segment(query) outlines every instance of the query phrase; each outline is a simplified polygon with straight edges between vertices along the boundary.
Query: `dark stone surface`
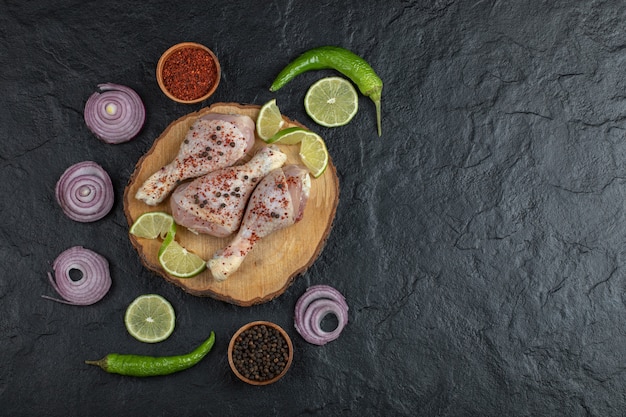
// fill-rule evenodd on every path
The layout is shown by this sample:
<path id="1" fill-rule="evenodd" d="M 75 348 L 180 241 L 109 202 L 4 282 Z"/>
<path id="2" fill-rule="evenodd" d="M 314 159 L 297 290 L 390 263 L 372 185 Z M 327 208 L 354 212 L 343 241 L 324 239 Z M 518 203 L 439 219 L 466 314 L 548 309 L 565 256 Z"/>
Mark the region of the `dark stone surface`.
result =
<path id="1" fill-rule="evenodd" d="M 0 225 L 0 414 L 9 416 L 244 415 L 525 416 L 617 416 L 626 410 L 625 262 L 626 130 L 626 7 L 618 1 L 375 1 L 319 2 L 13 1 L 0 2 L 0 203 L 2 218 Z M 261 104 L 276 96 L 283 113 L 304 123 L 325 137 L 340 176 L 341 196 L 333 231 L 318 261 L 277 300 L 246 309 L 187 294 L 144 269 L 128 240 L 121 195 L 137 160 L 172 120 L 218 100 Z M 339 44 L 367 58 L 385 81 L 383 138 L 376 137 L 373 104 L 363 97 L 354 122 L 340 129 L 314 127 L 301 104 L 307 86 L 330 71 L 305 74 L 274 95 L 267 88 L 281 67 L 305 49 L 325 44 Z M 251 387 L 237 381 L 227 365 L 226 350 L 230 335 L 245 322 L 269 319 L 288 329 L 296 349 L 294 364 L 285 378 L 270 387 Z M 153 71 L 160 54 L 174 43 L 193 40 L 212 47 L 222 62 L 223 80 L 214 98 L 190 107 L 170 102 L 158 89 Z M 101 252 L 111 263 L 113 288 L 101 302 L 89 307 L 65 306 L 39 297 L 53 292 L 45 276 L 58 253 L 77 244 Z M 87 131 L 81 115 L 86 99 L 102 81 L 129 85 L 141 95 L 147 107 L 147 124 L 137 140 L 117 146 L 103 144 Z M 107 218 L 92 224 L 77 224 L 64 216 L 54 200 L 54 182 L 70 164 L 93 159 L 110 172 L 116 192 L 116 204 Z M 322 347 L 309 345 L 293 330 L 292 313 L 296 300 L 310 284 L 331 284 L 344 293 L 350 306 L 350 322 L 340 339 Z M 194 369 L 163 378 L 135 379 L 110 375 L 82 363 L 113 351 L 157 355 L 184 353 L 207 336 L 214 329 L 218 340 L 212 353 Z M 125 331 L 122 314 L 131 300 L 142 293 L 159 293 L 170 300 L 177 312 L 177 329 L 167 341 L 151 346 L 134 341 Z"/>

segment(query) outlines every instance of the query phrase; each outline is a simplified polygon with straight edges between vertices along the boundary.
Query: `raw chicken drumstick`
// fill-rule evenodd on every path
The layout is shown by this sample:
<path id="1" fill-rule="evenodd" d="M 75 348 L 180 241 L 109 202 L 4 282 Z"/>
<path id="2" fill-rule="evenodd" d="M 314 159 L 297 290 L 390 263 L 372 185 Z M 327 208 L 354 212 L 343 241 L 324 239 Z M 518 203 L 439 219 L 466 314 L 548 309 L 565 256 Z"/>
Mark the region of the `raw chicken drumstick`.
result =
<path id="1" fill-rule="evenodd" d="M 261 179 L 271 171 L 282 166 L 287 161 L 287 156 L 275 144 L 260 149 L 247 164 L 220 169 L 207 174 L 192 181 L 181 185 L 176 188 L 170 200 L 173 216 L 176 223 L 186 227 L 193 232 L 207 234 L 219 237 L 225 237 L 236 231 L 239 227 L 245 211 L 246 204 L 254 189 Z"/>
<path id="2" fill-rule="evenodd" d="M 309 195 L 311 183 L 308 171 L 303 167 L 295 165 L 290 165 L 284 168 L 278 168 L 269 173 L 259 184 L 252 194 L 240 228 L 237 234 L 228 246 L 216 253 L 207 263 L 215 279 L 219 281 L 223 281 L 239 268 L 246 256 L 260 239 L 276 231 L 292 225 L 302 218 Z"/>
<path id="3" fill-rule="evenodd" d="M 195 178 L 218 169 L 233 165 L 252 149 L 254 142 L 254 122 L 249 116 L 242 116 L 218 114 L 209 114 L 194 122 L 183 141 L 175 159 L 148 178 L 137 192 L 135 198 L 144 202 L 149 205 L 156 205 L 164 200 L 180 181 L 191 178 Z"/>

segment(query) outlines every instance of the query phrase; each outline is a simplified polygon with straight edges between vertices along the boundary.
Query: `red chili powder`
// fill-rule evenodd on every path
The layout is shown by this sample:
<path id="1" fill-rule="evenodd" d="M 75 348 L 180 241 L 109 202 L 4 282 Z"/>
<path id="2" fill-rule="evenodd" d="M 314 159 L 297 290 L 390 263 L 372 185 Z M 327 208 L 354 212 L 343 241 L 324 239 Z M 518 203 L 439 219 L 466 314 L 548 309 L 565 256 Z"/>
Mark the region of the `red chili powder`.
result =
<path id="1" fill-rule="evenodd" d="M 193 47 L 188 47 L 179 49 L 170 55 L 164 63 L 162 71 L 163 81 L 165 88 L 174 96 L 179 99 L 187 101 L 193 100 L 201 97 L 210 91 L 217 80 L 217 67 L 211 55 L 204 49 Z"/>

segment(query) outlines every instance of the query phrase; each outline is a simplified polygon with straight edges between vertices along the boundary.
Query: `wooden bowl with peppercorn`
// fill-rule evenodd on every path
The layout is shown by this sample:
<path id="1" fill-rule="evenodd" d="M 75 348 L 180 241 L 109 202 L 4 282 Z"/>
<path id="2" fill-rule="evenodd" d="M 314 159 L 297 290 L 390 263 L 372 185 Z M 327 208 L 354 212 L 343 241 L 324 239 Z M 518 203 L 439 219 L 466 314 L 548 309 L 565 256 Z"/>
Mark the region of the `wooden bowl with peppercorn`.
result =
<path id="1" fill-rule="evenodd" d="M 173 46 L 163 53 L 157 64 L 156 75 L 158 85 L 166 96 L 179 103 L 188 104 L 198 103 L 210 97 L 218 87 L 221 76 L 221 67 L 215 54 L 206 46 L 192 42 L 183 42 Z"/>
<path id="2" fill-rule="evenodd" d="M 286 374 L 293 360 L 293 347 L 290 337 L 280 326 L 268 321 L 254 321 L 243 326 L 232 336 L 228 349 L 228 358 L 231 369 L 240 380 L 252 385 L 266 385 L 276 382 Z"/>

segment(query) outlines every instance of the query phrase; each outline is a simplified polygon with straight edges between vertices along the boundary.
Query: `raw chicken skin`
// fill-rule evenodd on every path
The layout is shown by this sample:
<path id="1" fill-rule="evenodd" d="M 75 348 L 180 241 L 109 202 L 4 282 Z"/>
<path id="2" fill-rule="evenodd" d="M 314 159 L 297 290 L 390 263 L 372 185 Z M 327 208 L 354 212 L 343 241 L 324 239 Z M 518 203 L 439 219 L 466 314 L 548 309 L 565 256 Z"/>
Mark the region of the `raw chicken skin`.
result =
<path id="1" fill-rule="evenodd" d="M 190 182 L 178 186 L 172 195 L 170 202 L 173 217 L 176 223 L 186 227 L 193 232 L 207 234 L 219 237 L 224 237 L 230 235 L 238 229 L 244 214 L 246 205 L 254 189 L 261 179 L 271 171 L 282 166 L 287 161 L 287 156 L 275 144 L 260 149 L 247 164 L 225 168 L 209 173 Z"/>
<path id="2" fill-rule="evenodd" d="M 182 180 L 198 177 L 212 171 L 232 165 L 242 158 L 251 149 L 254 142 L 254 128 L 250 131 L 249 126 L 255 124 L 249 116 L 239 116 L 215 114 L 202 117 L 195 121 L 186 135 L 175 159 L 148 178 L 137 192 L 135 198 L 144 202 L 149 205 L 156 205 L 163 201 L 178 184 Z"/>
<path id="3" fill-rule="evenodd" d="M 254 145 L 255 139 L 255 130 L 256 128 L 255 123 L 250 117 L 234 114 L 210 113 L 206 115 L 201 117 L 201 120 L 222 120 L 233 123 L 241 132 L 247 139 L 248 150 L 252 149 Z"/>
<path id="4" fill-rule="evenodd" d="M 269 173 L 259 184 L 252 194 L 240 229 L 229 245 L 215 254 L 207 263 L 216 281 L 223 281 L 239 268 L 246 256 L 260 239 L 276 231 L 292 225 L 302 218 L 309 195 L 311 183 L 309 174 L 305 168 L 294 165 L 290 165 L 284 168 L 278 168 Z"/>

